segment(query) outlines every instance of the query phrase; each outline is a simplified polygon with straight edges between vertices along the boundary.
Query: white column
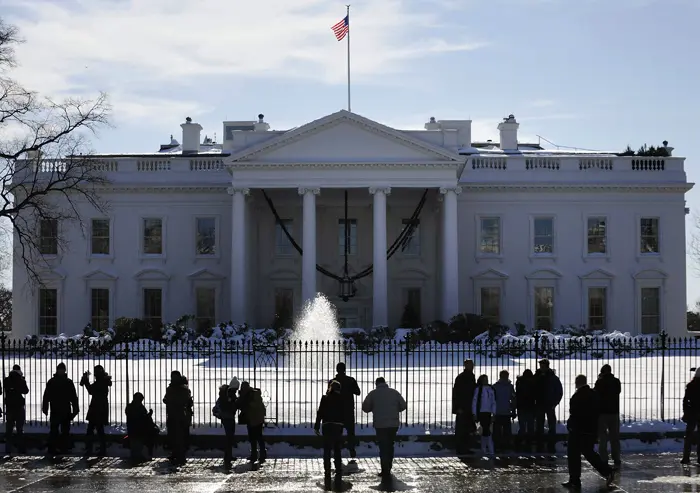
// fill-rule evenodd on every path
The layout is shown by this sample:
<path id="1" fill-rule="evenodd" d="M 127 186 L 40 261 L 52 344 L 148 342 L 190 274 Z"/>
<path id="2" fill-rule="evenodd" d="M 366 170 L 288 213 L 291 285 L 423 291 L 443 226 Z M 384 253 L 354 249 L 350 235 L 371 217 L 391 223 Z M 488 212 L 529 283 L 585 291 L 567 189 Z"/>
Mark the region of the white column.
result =
<path id="1" fill-rule="evenodd" d="M 458 239 L 458 216 L 457 197 L 462 191 L 461 187 L 453 187 L 449 188 L 441 188 L 440 192 L 443 196 L 443 217 L 442 260 L 442 288 L 441 319 L 446 322 L 459 313 L 459 279 L 458 258 L 459 254 Z"/>
<path id="2" fill-rule="evenodd" d="M 302 260 L 302 299 L 303 303 L 314 299 L 317 293 L 316 281 L 317 277 L 316 270 L 316 266 L 317 262 L 316 257 L 316 197 L 320 192 L 320 188 L 299 188 L 298 193 L 303 196 L 303 228 L 302 247 L 303 251 Z"/>
<path id="3" fill-rule="evenodd" d="M 374 195 L 373 208 L 373 318 L 372 322 L 373 326 L 388 326 L 388 305 L 387 301 L 388 293 L 388 284 L 387 279 L 388 275 L 387 264 L 387 238 L 386 205 L 387 195 L 389 195 L 391 190 L 389 187 L 370 187 L 369 192 Z"/>
<path id="4" fill-rule="evenodd" d="M 231 256 L 231 279 L 230 290 L 231 303 L 230 307 L 231 313 L 231 321 L 235 324 L 242 324 L 247 322 L 246 315 L 247 298 L 246 253 L 246 197 L 249 193 L 249 189 L 229 187 L 227 191 L 232 197 L 232 233 Z"/>

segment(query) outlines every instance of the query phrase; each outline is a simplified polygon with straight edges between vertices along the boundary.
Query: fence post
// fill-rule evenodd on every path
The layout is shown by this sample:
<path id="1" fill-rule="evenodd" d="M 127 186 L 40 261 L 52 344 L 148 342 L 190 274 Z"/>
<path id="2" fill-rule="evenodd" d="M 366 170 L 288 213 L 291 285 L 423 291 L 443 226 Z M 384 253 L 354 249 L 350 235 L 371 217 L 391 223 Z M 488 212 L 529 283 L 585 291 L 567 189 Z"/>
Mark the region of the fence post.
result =
<path id="1" fill-rule="evenodd" d="M 5 375 L 5 356 L 7 335 L 3 331 L 0 335 L 0 351 L 2 362 L 2 380 L 4 383 Z M 6 416 L 5 399 L 3 397 L 2 414 L 2 418 L 5 422 Z"/>
<path id="2" fill-rule="evenodd" d="M 537 368 L 537 362 L 539 361 L 540 357 L 539 343 L 541 336 L 539 332 L 540 331 L 536 331 L 534 337 L 535 345 L 534 349 L 535 353 L 535 368 Z"/>
<path id="3" fill-rule="evenodd" d="M 253 363 L 253 387 L 257 389 L 257 382 L 256 384 L 257 374 L 257 362 L 256 347 L 254 341 L 251 339 L 250 343 L 252 347 Z"/>
<path id="4" fill-rule="evenodd" d="M 661 347 L 661 377 L 660 400 L 660 410 L 661 420 L 665 422 L 665 363 L 667 344 L 667 335 L 665 331 L 660 333 Z"/>
<path id="5" fill-rule="evenodd" d="M 131 396 L 130 391 L 130 385 L 129 380 L 130 382 L 129 367 L 128 365 L 129 361 L 129 343 L 128 341 L 124 343 L 125 345 L 125 359 L 124 357 L 125 365 L 125 375 L 126 385 L 125 389 L 126 393 L 126 402 L 128 405 L 131 401 L 130 396 Z"/>
<path id="6" fill-rule="evenodd" d="M 410 339 L 410 334 L 406 334 L 405 339 L 405 345 L 406 349 L 405 354 L 405 369 L 406 373 L 405 378 L 405 391 L 404 396 L 407 403 L 407 409 L 404 414 L 405 418 L 405 426 L 408 427 L 409 417 L 408 405 L 409 399 L 409 361 Z"/>

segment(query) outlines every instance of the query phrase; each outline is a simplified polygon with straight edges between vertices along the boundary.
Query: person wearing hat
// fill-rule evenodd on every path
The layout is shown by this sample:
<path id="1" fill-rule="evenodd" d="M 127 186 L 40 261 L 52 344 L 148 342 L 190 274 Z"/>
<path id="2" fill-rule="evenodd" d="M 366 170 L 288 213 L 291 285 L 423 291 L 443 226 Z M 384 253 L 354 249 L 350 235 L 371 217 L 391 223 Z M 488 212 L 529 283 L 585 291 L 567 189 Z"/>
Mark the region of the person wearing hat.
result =
<path id="1" fill-rule="evenodd" d="M 13 432 L 16 428 L 16 432 L 17 441 L 16 445 L 21 454 L 26 452 L 23 440 L 23 429 L 26 415 L 25 406 L 25 395 L 29 392 L 27 384 L 22 372 L 20 366 L 15 364 L 12 370 L 4 380 L 5 401 L 6 413 L 6 454 L 11 455 L 14 445 Z"/>
<path id="2" fill-rule="evenodd" d="M 67 376 L 65 363 L 59 363 L 56 368 L 56 373 L 47 383 L 43 396 L 42 411 L 44 415 L 49 416 L 50 428 L 48 444 L 48 454 L 53 455 L 70 451 L 70 432 L 71 422 L 79 413 L 79 405 L 75 383 Z"/>
<path id="3" fill-rule="evenodd" d="M 213 414 L 216 418 L 221 420 L 225 433 L 226 441 L 224 451 L 224 466 L 227 471 L 231 468 L 233 459 L 233 448 L 235 445 L 236 410 L 237 400 L 236 394 L 240 386 L 239 380 L 235 377 L 227 384 L 222 385 L 219 389 L 219 396 L 213 409 Z"/>
<path id="4" fill-rule="evenodd" d="M 610 441 L 611 454 L 616 467 L 621 466 L 620 439 L 620 404 L 621 384 L 620 380 L 613 375 L 610 364 L 604 364 L 601 369 L 600 374 L 595 384 L 594 389 L 598 394 L 600 405 L 599 430 L 598 437 L 599 442 L 598 451 L 604 462 L 608 463 L 608 441 Z"/>
<path id="5" fill-rule="evenodd" d="M 682 419 L 686 424 L 686 428 L 683 451 L 682 464 L 690 464 L 690 456 L 693 440 L 693 436 L 700 422 L 700 367 L 695 371 L 694 378 L 687 384 L 683 401 L 683 415 Z M 700 442 L 698 445 L 698 456 L 697 461 L 700 465 Z"/>
<path id="6" fill-rule="evenodd" d="M 545 417 L 548 425 L 548 450 L 551 454 L 555 452 L 556 436 L 556 426 L 557 422 L 556 409 L 563 397 L 563 388 L 560 380 L 551 368 L 548 360 L 544 359 L 539 362 L 539 368 L 535 373 L 535 380 L 536 430 L 537 449 L 541 452 L 543 449 Z"/>
<path id="7" fill-rule="evenodd" d="M 109 390 L 112 385 L 111 376 L 107 374 L 102 364 L 94 366 L 94 382 L 90 383 L 90 372 L 86 371 L 81 378 L 80 385 L 85 388 L 92 397 L 86 417 L 88 424 L 87 428 L 85 450 L 86 456 L 90 456 L 93 452 L 94 436 L 96 430 L 100 444 L 99 457 L 104 457 L 106 453 L 106 443 L 104 427 L 109 424 L 109 402 L 108 400 Z"/>
<path id="8" fill-rule="evenodd" d="M 336 489 L 340 490 L 342 486 L 342 444 L 343 430 L 346 423 L 347 413 L 347 402 L 342 393 L 341 383 L 336 380 L 331 380 L 326 393 L 321 399 L 317 413 L 314 429 L 317 436 L 323 435 L 324 453 L 324 460 L 325 486 L 327 490 L 331 490 L 331 453 L 333 454 L 336 474 L 335 479 Z"/>

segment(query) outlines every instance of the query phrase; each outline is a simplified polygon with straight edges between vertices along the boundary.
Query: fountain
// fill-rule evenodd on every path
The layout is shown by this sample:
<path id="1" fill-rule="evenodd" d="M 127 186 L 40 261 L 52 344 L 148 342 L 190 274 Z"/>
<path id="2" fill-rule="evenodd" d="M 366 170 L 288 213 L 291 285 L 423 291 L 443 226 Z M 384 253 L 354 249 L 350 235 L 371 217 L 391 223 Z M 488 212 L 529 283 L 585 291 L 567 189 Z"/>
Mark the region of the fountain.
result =
<path id="1" fill-rule="evenodd" d="M 296 323 L 294 331 L 290 339 L 293 355 L 293 360 L 297 366 L 321 369 L 334 368 L 336 363 L 345 360 L 345 354 L 341 351 L 343 340 L 338 326 L 335 306 L 323 294 L 318 293 L 314 299 L 307 302 L 304 307 L 301 316 Z"/>

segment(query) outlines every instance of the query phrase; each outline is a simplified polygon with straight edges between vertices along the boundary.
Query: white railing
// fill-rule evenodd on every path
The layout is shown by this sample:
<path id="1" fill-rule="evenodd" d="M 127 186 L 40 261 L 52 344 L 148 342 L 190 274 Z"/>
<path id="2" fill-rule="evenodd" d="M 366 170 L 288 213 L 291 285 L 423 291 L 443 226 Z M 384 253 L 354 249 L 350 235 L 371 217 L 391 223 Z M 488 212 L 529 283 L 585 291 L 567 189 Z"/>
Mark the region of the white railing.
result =
<path id="1" fill-rule="evenodd" d="M 526 169 L 529 170 L 540 169 L 551 170 L 555 170 L 555 171 L 560 169 L 560 159 L 552 157 L 527 157 L 525 161 Z"/>
<path id="2" fill-rule="evenodd" d="M 684 172 L 684 159 L 671 157 L 603 156 L 539 156 L 516 154 L 503 156 L 474 155 L 469 158 L 468 167 L 479 172 L 499 171 L 518 172 L 524 171 L 535 172 L 545 171 L 556 172 L 585 172 L 589 173 L 602 172 L 669 172 Z"/>
<path id="3" fill-rule="evenodd" d="M 224 162 L 222 158 L 195 158 L 189 160 L 190 171 L 219 171 L 225 169 Z"/>
<path id="4" fill-rule="evenodd" d="M 168 159 L 139 159 L 137 162 L 137 171 L 144 172 L 152 172 L 171 171 L 171 161 Z"/>
<path id="5" fill-rule="evenodd" d="M 507 170 L 507 157 L 483 157 L 476 157 L 472 158 L 472 169 L 479 169 L 502 170 Z"/>
<path id="6" fill-rule="evenodd" d="M 581 158 L 579 164 L 579 169 L 583 171 L 588 170 L 605 170 L 610 171 L 614 169 L 613 162 L 613 158 Z"/>

